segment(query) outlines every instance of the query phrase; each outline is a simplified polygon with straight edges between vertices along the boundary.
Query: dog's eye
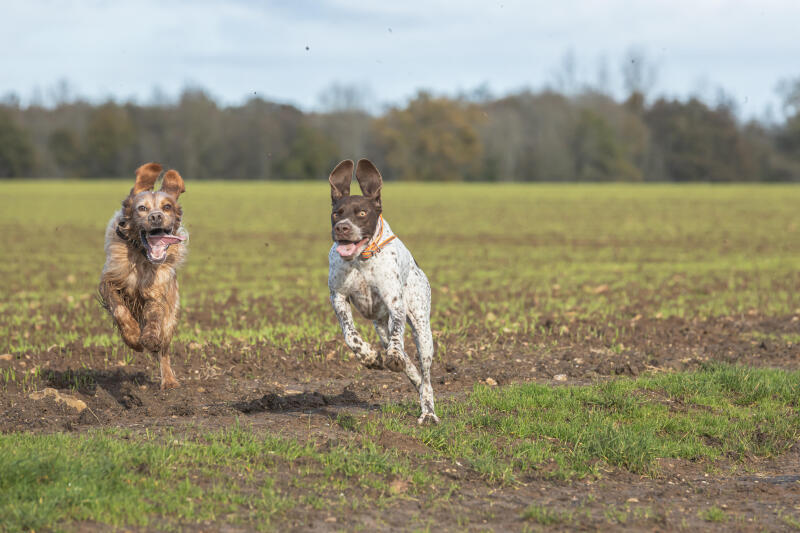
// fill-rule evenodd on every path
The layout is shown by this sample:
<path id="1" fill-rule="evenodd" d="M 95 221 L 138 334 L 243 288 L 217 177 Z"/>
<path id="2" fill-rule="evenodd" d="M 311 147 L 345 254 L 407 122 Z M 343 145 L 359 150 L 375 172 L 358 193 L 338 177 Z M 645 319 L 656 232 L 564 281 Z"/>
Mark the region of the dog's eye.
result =
<path id="1" fill-rule="evenodd" d="M 360 217 L 365 217 L 367 215 L 366 211 L 363 210 L 358 213 L 359 218 Z"/>
<path id="2" fill-rule="evenodd" d="M 336 219 L 339 217 L 338 213 L 333 213 L 332 216 L 335 220 Z"/>
<path id="3" fill-rule="evenodd" d="M 138 211 L 142 212 L 146 212 L 148 210 L 147 206 L 143 205 L 139 205 L 141 206 L 138 206 Z"/>
<path id="4" fill-rule="evenodd" d="M 170 211 L 172 208 L 173 207 L 169 204 L 165 204 L 162 209 L 165 211 Z"/>

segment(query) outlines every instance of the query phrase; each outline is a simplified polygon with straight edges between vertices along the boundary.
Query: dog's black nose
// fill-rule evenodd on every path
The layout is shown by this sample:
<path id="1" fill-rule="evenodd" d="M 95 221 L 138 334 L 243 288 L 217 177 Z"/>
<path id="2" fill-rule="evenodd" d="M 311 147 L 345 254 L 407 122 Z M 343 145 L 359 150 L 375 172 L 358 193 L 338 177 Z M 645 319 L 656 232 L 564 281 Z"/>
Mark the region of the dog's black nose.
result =
<path id="1" fill-rule="evenodd" d="M 160 212 L 153 212 L 149 214 L 148 219 L 151 225 L 161 225 L 163 221 L 163 214 Z"/>
<path id="2" fill-rule="evenodd" d="M 339 223 L 335 225 L 334 229 L 337 235 L 346 236 L 350 234 L 351 230 L 351 228 L 349 224 L 343 223 Z"/>

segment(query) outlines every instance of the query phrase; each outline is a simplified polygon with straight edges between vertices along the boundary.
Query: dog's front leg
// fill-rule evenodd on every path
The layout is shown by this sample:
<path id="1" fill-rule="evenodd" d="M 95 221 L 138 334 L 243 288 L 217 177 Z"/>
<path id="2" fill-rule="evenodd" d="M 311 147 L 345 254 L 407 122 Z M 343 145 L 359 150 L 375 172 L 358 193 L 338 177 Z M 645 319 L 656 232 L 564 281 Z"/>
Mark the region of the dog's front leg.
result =
<path id="1" fill-rule="evenodd" d="M 178 387 L 179 384 L 171 368 L 170 359 L 167 352 L 169 340 L 164 337 L 170 332 L 163 331 L 168 318 L 168 312 L 163 303 L 154 298 L 145 302 L 143 309 L 143 319 L 144 325 L 141 336 L 141 343 L 143 347 L 154 354 L 158 354 L 161 378 L 160 386 L 161 390 Z"/>
<path id="2" fill-rule="evenodd" d="M 141 333 L 139 325 L 125 305 L 116 287 L 108 280 L 102 277 L 99 287 L 99 291 L 103 304 L 109 311 L 117 326 L 123 341 L 134 351 L 141 352 L 143 348 L 140 342 L 140 337 Z"/>
<path id="3" fill-rule="evenodd" d="M 370 368 L 381 368 L 382 366 L 378 353 L 365 341 L 361 337 L 356 329 L 350 307 L 346 295 L 335 291 L 331 291 L 330 296 L 330 300 L 345 338 L 345 342 L 361 363 Z"/>

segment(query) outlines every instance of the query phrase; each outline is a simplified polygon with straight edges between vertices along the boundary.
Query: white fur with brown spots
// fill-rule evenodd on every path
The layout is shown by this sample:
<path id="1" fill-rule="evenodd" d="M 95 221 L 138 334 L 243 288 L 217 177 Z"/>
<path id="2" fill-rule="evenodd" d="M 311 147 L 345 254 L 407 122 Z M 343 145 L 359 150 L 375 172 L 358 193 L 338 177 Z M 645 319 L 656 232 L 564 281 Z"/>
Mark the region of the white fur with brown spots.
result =
<path id="1" fill-rule="evenodd" d="M 360 253 L 354 258 L 342 249 L 345 245 L 334 243 L 329 254 L 329 280 L 330 300 L 340 324 L 347 345 L 367 368 L 387 368 L 394 371 L 404 371 L 419 394 L 421 413 L 417 423 L 439 422 L 434 410 L 434 396 L 431 381 L 431 368 L 434 352 L 434 345 L 430 322 L 431 290 L 427 277 L 419 267 L 409 251 L 399 238 L 395 238 L 383 246 L 379 252 L 366 259 Z M 372 200 L 380 214 L 380 175 L 372 163 L 363 159 L 358 162 L 356 176 L 366 197 Z M 332 196 L 335 212 L 343 197 L 349 196 L 348 168 L 351 174 L 353 162 L 348 160 L 339 164 L 331 175 Z M 354 324 L 351 305 L 366 318 L 372 320 L 385 352 L 383 356 L 372 348 L 359 334 Z M 374 242 L 380 244 L 395 235 L 384 219 L 375 229 L 366 245 L 359 246 L 359 252 Z M 404 351 L 404 335 L 406 322 L 411 328 L 412 336 L 417 348 L 421 373 Z M 363 177 L 369 172 L 372 176 L 371 187 Z M 332 224 L 341 224 L 343 220 L 333 217 Z"/>

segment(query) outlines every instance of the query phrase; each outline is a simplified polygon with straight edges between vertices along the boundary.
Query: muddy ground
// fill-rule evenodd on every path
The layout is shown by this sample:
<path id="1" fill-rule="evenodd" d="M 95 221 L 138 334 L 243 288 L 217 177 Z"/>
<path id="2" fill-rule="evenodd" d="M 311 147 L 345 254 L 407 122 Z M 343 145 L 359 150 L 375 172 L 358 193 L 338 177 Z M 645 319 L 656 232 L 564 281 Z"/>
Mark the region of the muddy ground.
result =
<path id="1" fill-rule="evenodd" d="M 237 418 L 257 429 L 321 444 L 351 437 L 334 421 L 339 414 L 374 417 L 382 405 L 416 398 L 407 380 L 402 374 L 364 369 L 348 356 L 339 339 L 331 339 L 320 348 L 298 347 L 289 353 L 266 345 L 207 346 L 173 343 L 173 365 L 182 387 L 167 391 L 158 390 L 158 362 L 148 355 L 131 352 L 130 362 L 109 361 L 106 349 L 83 348 L 80 340 L 69 346 L 0 359 L 0 369 L 13 368 L 18 375 L 39 366 L 39 378 L 25 385 L 10 383 L 0 394 L 0 431 L 54 432 L 59 431 L 82 432 L 99 427 L 200 432 L 231 426 Z M 494 486 L 466 467 L 431 461 L 430 469 L 458 481 L 460 489 L 446 506 L 427 507 L 411 497 L 384 509 L 362 509 L 355 514 L 331 516 L 324 510 L 297 508 L 286 517 L 288 527 L 300 530 L 399 529 L 429 526 L 444 530 L 480 529 L 515 530 L 544 528 L 596 530 L 618 527 L 636 531 L 711 530 L 772 531 L 793 529 L 792 523 L 780 517 L 800 514 L 800 446 L 798 442 L 783 456 L 768 460 L 752 458 L 731 473 L 707 473 L 706 465 L 676 460 L 663 461 L 661 478 L 653 479 L 617 470 L 605 472 L 601 478 L 565 482 L 534 478 L 509 486 Z M 543 319 L 544 330 L 534 335 L 501 334 L 498 338 L 478 330 L 466 338 L 450 339 L 437 334 L 437 343 L 449 343 L 446 358 L 438 358 L 432 371 L 438 400 L 462 396 L 489 377 L 500 385 L 531 381 L 560 385 L 591 383 L 621 375 L 689 369 L 713 360 L 790 369 L 800 368 L 800 345 L 785 340 L 800 333 L 799 315 L 776 318 L 746 315 L 701 321 L 635 317 L 613 325 L 593 324 L 597 333 L 588 339 L 580 321 Z M 581 515 L 568 525 L 555 523 L 548 526 L 522 521 L 521 512 L 532 502 Z M 79 413 L 50 398 L 32 400 L 31 391 L 51 387 L 84 401 L 88 408 Z M 382 436 L 379 443 L 415 458 L 426 449 L 422 443 L 399 434 Z M 724 523 L 706 522 L 697 513 L 713 505 L 726 510 L 732 518 Z M 296 491 L 288 481 L 293 474 L 287 464 L 282 491 Z M 614 337 L 616 349 L 606 348 L 621 325 L 626 325 L 624 337 Z M 650 509 L 637 515 L 631 508 Z M 723 465 L 714 472 L 732 472 Z"/>

